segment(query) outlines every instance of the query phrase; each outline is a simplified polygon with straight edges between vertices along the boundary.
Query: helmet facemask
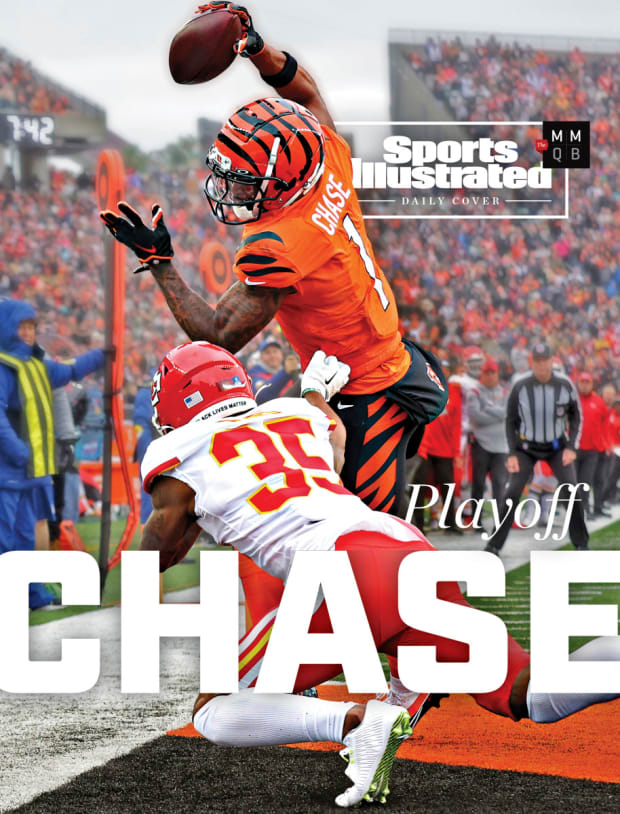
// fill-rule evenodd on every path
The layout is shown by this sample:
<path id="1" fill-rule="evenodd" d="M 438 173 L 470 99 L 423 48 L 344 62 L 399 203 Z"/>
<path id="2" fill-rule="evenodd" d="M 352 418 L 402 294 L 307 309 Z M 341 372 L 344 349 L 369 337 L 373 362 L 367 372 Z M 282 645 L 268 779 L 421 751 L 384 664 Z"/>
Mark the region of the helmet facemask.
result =
<path id="1" fill-rule="evenodd" d="M 273 143 L 265 174 L 261 176 L 253 175 L 248 171 L 242 169 L 232 170 L 230 159 L 220 154 L 214 144 L 210 149 L 206 164 L 211 171 L 205 182 L 205 193 L 214 214 L 221 222 L 228 224 L 242 224 L 258 220 L 263 212 L 265 203 L 277 201 L 281 193 L 289 189 L 291 185 L 273 175 L 274 168 L 280 145 L 280 139 L 276 137 Z"/>

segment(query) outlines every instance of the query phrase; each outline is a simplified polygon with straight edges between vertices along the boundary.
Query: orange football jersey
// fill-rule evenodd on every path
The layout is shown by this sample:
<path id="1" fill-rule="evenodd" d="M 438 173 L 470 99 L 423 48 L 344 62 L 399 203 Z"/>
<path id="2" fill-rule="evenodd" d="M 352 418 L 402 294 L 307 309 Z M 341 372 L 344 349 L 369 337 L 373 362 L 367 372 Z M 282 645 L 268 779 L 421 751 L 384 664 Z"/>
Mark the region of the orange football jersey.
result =
<path id="1" fill-rule="evenodd" d="M 296 289 L 281 303 L 277 317 L 284 333 L 301 358 L 302 367 L 306 366 L 317 348 L 351 366 L 351 378 L 343 393 L 368 394 L 390 387 L 406 373 L 411 361 L 399 334 L 397 309 L 393 293 L 383 273 L 376 263 L 365 229 L 360 206 L 353 186 L 350 150 L 344 139 L 323 125 L 326 140 L 324 173 L 314 189 L 290 206 L 263 214 L 259 221 L 246 225 L 235 259 L 235 274 L 244 284 Z"/>

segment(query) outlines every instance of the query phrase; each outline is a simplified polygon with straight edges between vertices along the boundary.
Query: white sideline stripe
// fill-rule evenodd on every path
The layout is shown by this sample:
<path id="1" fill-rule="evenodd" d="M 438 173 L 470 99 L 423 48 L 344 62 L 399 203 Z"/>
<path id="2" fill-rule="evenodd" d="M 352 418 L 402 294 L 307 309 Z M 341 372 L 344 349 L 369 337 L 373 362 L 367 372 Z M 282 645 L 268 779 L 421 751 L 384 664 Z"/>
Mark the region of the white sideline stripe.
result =
<path id="1" fill-rule="evenodd" d="M 120 608 L 103 609 L 51 622 L 31 628 L 31 650 L 34 657 L 58 658 L 61 637 L 85 637 L 97 635 L 102 639 L 102 674 L 98 683 L 90 692 L 78 696 L 60 695 L 45 696 L 0 694 L 0 761 L 2 768 L 0 787 L 0 813 L 26 803 L 41 794 L 54 789 L 92 768 L 102 765 L 165 733 L 188 723 L 198 686 L 198 642 L 194 639 L 163 639 L 161 647 L 161 692 L 157 695 L 121 695 L 119 674 L 120 658 Z M 502 559 L 508 572 L 528 561 L 533 540 L 527 531 L 511 531 L 502 552 Z M 485 547 L 478 535 L 470 534 L 457 538 L 434 534 L 429 539 L 438 549 L 479 550 Z M 198 602 L 198 587 L 166 594 L 166 602 Z M 588 524 L 591 532 L 620 519 L 620 508 L 614 507 L 612 517 Z M 240 626 L 244 619 L 244 608 L 240 605 Z M 562 547 L 564 541 L 546 547 Z M 326 682 L 341 686 L 340 682 Z"/>

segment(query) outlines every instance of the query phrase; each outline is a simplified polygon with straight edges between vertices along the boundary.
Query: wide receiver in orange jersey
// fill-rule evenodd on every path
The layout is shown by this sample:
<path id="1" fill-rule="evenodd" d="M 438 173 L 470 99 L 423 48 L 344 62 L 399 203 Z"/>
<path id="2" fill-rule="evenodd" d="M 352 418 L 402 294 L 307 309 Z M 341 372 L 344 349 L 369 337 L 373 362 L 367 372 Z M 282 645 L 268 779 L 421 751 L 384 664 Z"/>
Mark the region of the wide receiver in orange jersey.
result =
<path id="1" fill-rule="evenodd" d="M 184 283 L 171 261 L 174 254 L 159 206 L 153 208 L 153 229 L 146 228 L 137 212 L 123 202 L 118 205 L 127 220 L 108 210 L 100 215 L 113 236 L 130 247 L 152 273 L 161 288 L 177 322 L 192 340 L 208 340 L 236 353 L 275 316 L 305 368 L 318 348 L 351 367 L 350 383 L 330 402 L 348 431 L 342 482 L 372 508 L 397 514 L 405 483 L 405 453 L 414 433 L 410 452 L 421 438 L 424 426 L 442 412 L 449 392 L 439 365 L 431 354 L 400 336 L 396 303 L 391 288 L 375 260 L 353 184 L 350 149 L 337 133 L 314 80 L 290 55 L 264 44 L 245 8 L 215 1 L 200 9 L 224 8 L 240 17 L 244 33 L 235 50 L 250 59 L 268 84 L 275 88 L 281 98 L 264 98 L 243 106 L 228 119 L 208 153 L 206 195 L 216 217 L 224 223 L 245 225 L 233 268 L 239 280 L 221 297 L 214 310 Z M 261 617 L 263 608 L 254 608 L 255 592 L 244 578 L 244 587 L 252 619 Z"/>

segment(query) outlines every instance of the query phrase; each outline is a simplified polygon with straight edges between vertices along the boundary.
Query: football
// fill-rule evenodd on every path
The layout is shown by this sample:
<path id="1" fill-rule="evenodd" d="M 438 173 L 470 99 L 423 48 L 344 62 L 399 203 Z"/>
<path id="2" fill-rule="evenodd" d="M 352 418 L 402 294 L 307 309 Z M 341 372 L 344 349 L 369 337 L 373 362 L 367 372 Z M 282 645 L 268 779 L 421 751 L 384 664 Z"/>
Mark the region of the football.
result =
<path id="1" fill-rule="evenodd" d="M 243 34 L 240 20 L 237 16 L 224 9 L 206 11 L 187 22 L 177 33 L 171 43 L 169 54 L 169 67 L 173 79 L 179 84 L 194 84 L 209 81 L 224 71 L 232 62 L 236 56 L 233 45 Z"/>

